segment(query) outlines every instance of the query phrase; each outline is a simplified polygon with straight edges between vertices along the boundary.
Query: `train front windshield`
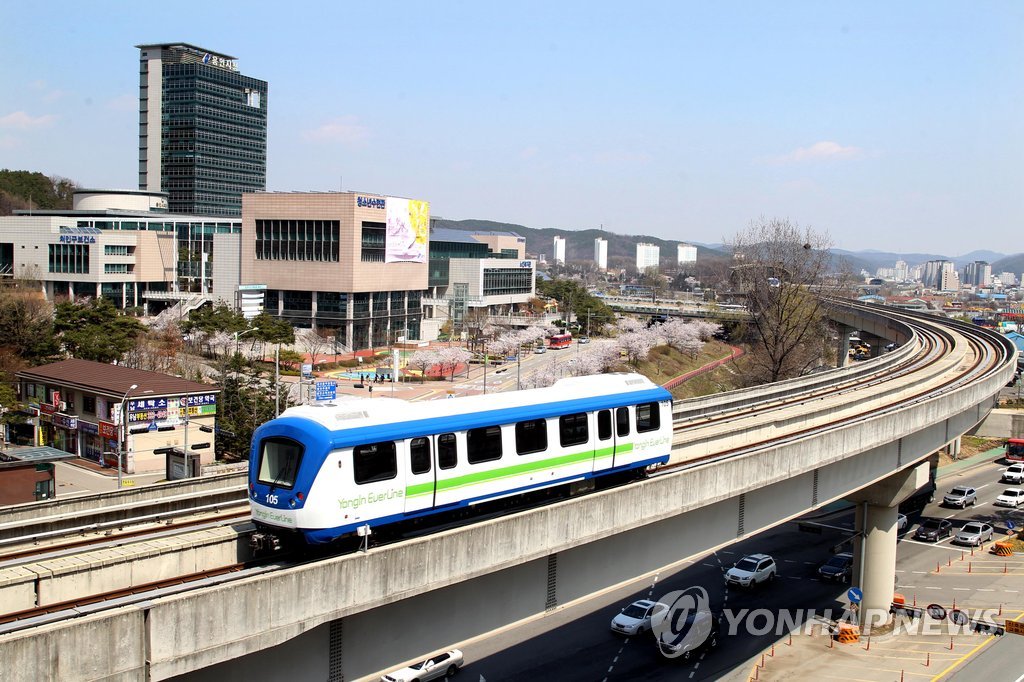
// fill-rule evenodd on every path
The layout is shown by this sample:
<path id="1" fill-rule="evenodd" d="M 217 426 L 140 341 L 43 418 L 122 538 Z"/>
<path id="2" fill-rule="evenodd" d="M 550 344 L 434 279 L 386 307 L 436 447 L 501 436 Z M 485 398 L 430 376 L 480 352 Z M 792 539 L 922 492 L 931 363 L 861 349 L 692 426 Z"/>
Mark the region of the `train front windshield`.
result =
<path id="1" fill-rule="evenodd" d="M 304 449 L 302 445 L 292 440 L 284 438 L 266 438 L 261 445 L 258 481 L 263 484 L 289 489 L 294 486 L 299 466 Z"/>

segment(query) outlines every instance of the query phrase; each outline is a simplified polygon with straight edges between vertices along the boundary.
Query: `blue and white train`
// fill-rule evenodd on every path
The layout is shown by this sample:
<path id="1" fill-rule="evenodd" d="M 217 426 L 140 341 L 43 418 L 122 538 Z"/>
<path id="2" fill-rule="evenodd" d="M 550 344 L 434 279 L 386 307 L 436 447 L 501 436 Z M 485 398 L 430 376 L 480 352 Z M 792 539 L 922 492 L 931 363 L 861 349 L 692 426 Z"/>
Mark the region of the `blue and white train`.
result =
<path id="1" fill-rule="evenodd" d="M 322 544 L 373 527 L 431 515 L 554 486 L 572 485 L 586 489 L 591 479 L 612 474 L 642 471 L 669 460 L 672 432 L 671 394 L 641 375 L 620 373 L 562 379 L 548 388 L 421 402 L 408 402 L 396 399 L 351 397 L 326 404 L 293 407 L 255 431 L 250 458 L 249 487 L 252 517 L 257 529 L 254 547 L 276 547 L 289 536 L 299 534 L 307 544 Z"/>

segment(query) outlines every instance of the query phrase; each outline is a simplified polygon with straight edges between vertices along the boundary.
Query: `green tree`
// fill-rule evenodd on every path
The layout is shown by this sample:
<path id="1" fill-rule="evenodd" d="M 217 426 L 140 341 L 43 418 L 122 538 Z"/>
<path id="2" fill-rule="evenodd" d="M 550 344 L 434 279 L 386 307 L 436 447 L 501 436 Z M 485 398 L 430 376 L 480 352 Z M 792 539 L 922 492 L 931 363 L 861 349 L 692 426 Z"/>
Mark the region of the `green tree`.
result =
<path id="1" fill-rule="evenodd" d="M 6 286 L 0 289 L 0 354 L 18 357 L 29 365 L 43 364 L 57 356 L 59 351 L 53 329 L 53 311 L 51 306 L 39 293 L 27 289 Z"/>
<path id="2" fill-rule="evenodd" d="M 244 361 L 240 356 L 226 356 L 219 367 L 221 391 L 218 408 L 218 428 L 222 430 L 218 437 L 217 447 L 221 457 L 232 459 L 243 459 L 248 456 L 253 433 L 259 426 L 275 417 L 275 392 L 272 378 L 265 378 L 255 365 Z M 291 405 L 285 395 L 281 395 L 281 411 Z"/>
<path id="3" fill-rule="evenodd" d="M 200 331 L 210 335 L 220 332 L 232 333 L 241 332 L 249 328 L 249 324 L 241 312 L 234 310 L 222 302 L 212 307 L 203 306 L 191 312 L 188 319 L 182 322 L 180 326 L 183 332 L 188 333 L 195 331 Z"/>
<path id="4" fill-rule="evenodd" d="M 120 314 L 110 301 L 104 298 L 98 298 L 85 303 L 64 302 L 57 304 L 53 328 L 66 352 L 73 357 L 107 363 L 121 359 L 123 355 L 135 347 L 137 337 L 145 331 L 145 327 L 136 319 Z"/>
<path id="5" fill-rule="evenodd" d="M 578 282 L 566 279 L 555 279 L 546 281 L 537 281 L 537 288 L 538 293 L 558 301 L 560 310 L 566 323 L 571 322 L 574 315 L 576 321 L 582 325 L 586 325 L 588 318 L 592 324 L 596 321 L 603 323 L 610 322 L 615 319 L 614 312 L 599 299 L 589 294 L 585 288 Z"/>

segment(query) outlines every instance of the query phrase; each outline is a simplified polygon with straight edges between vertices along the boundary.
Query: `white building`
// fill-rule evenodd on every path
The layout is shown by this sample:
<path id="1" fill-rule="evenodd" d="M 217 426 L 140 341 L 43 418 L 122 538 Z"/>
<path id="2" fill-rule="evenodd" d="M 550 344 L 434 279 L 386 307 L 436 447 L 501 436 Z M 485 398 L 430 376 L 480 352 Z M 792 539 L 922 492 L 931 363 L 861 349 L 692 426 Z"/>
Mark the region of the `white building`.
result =
<path id="1" fill-rule="evenodd" d="M 566 243 L 564 237 L 555 236 L 553 242 L 553 256 L 555 264 L 564 265 L 565 263 L 565 259 Z"/>
<path id="2" fill-rule="evenodd" d="M 960 278 L 952 263 L 948 262 L 948 267 L 943 267 L 940 277 L 940 284 L 939 289 L 942 291 L 959 291 L 960 287 Z"/>
<path id="3" fill-rule="evenodd" d="M 608 241 L 602 238 L 596 238 L 594 241 L 594 260 L 598 268 L 602 270 L 607 269 L 607 259 Z"/>
<path id="4" fill-rule="evenodd" d="M 907 263 L 902 260 L 898 260 L 895 262 L 894 273 L 894 280 L 902 282 L 908 281 L 909 271 Z"/>
<path id="5" fill-rule="evenodd" d="M 696 263 L 697 259 L 697 248 L 691 244 L 681 243 L 677 247 L 677 260 L 679 265 L 691 265 Z"/>
<path id="6" fill-rule="evenodd" d="M 648 268 L 658 266 L 660 258 L 660 249 L 657 245 L 646 243 L 637 243 L 636 248 L 636 263 L 638 271 L 642 272 Z"/>

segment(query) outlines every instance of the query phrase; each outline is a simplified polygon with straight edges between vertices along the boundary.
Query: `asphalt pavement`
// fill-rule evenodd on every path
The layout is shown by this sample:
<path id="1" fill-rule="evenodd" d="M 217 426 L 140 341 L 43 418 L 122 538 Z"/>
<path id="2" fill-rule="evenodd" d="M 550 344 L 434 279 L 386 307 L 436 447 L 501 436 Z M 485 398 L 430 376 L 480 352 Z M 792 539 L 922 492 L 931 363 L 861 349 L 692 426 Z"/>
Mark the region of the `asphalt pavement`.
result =
<path id="1" fill-rule="evenodd" d="M 1024 638 L 1015 634 L 993 637 L 959 631 L 949 622 L 927 617 L 853 644 L 839 644 L 831 638 L 828 627 L 849 609 L 848 585 L 821 581 L 816 569 L 829 555 L 829 549 L 848 534 L 828 529 L 821 536 L 801 533 L 789 522 L 724 549 L 638 579 L 583 601 L 561 607 L 552 613 L 458 645 L 466 655 L 465 677 L 474 680 L 648 680 L 800 680 L 843 679 L 867 681 L 945 679 L 1019 682 L 1024 668 Z M 996 557 L 989 552 L 991 542 L 978 549 L 955 547 L 948 538 L 932 545 L 910 538 L 921 518 L 914 516 L 898 547 L 897 586 L 909 605 L 939 604 L 948 611 L 956 608 L 982 620 L 999 623 L 1024 616 L 1024 556 Z M 610 620 L 626 605 L 640 598 L 658 599 L 670 591 L 694 586 L 706 589 L 714 612 L 728 612 L 736 627 L 727 624 L 717 648 L 700 653 L 688 661 L 664 659 L 650 633 L 627 638 L 610 632 Z M 1005 486 L 997 483 L 1002 465 L 992 461 L 1001 453 L 995 451 L 957 462 L 940 470 L 939 493 L 961 483 L 978 488 L 978 504 L 963 511 L 929 505 L 923 515 L 951 519 L 957 528 L 968 520 L 984 520 L 1005 533 L 1006 523 L 1022 514 L 990 504 Z M 780 574 L 775 582 L 754 590 L 724 589 L 722 571 L 746 553 L 765 551 L 777 560 Z M 828 525 L 852 528 L 852 512 L 837 510 Z"/>

